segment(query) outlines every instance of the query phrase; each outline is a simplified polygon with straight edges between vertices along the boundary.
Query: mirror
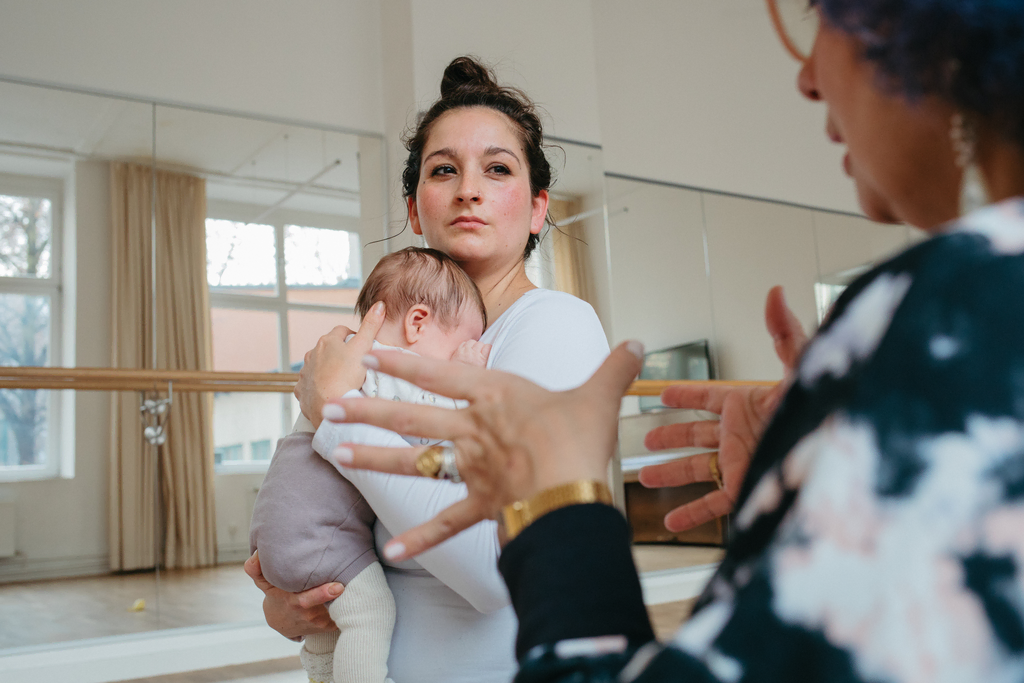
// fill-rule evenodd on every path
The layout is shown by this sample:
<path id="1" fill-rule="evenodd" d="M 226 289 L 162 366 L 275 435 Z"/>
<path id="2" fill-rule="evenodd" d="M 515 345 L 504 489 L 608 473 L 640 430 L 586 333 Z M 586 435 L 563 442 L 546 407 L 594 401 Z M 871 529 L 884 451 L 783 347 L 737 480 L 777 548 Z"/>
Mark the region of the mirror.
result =
<path id="1" fill-rule="evenodd" d="M 632 338 L 644 341 L 649 360 L 679 357 L 676 379 L 703 379 L 707 368 L 714 379 L 779 380 L 783 370 L 764 326 L 764 300 L 771 286 L 783 285 L 788 302 L 808 332 L 815 330 L 826 307 L 851 278 L 921 237 L 918 232 L 907 227 L 875 224 L 863 217 L 608 174 L 607 179 L 610 277 L 612 282 L 613 344 Z M 690 601 L 710 575 L 711 566 L 722 553 L 710 544 L 720 543 L 725 527 L 715 522 L 679 535 L 666 532 L 661 521 L 666 512 L 711 490 L 712 484 L 698 484 L 678 489 L 645 489 L 635 482 L 640 466 L 673 460 L 705 449 L 689 449 L 652 453 L 642 445 L 645 433 L 656 426 L 708 418 L 698 411 L 656 410 L 629 396 L 624 400 L 620 423 L 620 452 L 626 504 L 636 540 L 660 543 L 682 540 L 693 546 L 644 545 L 638 554 L 638 566 L 654 573 L 645 579 L 645 593 L 653 618 L 661 633 L 671 633 L 688 612 Z M 696 368 L 695 376 L 682 373 L 688 363 Z"/>
<path id="2" fill-rule="evenodd" d="M 49 365 L 107 367 L 127 341 L 113 330 L 112 273 L 142 264 L 113 257 L 112 213 L 117 206 L 134 206 L 145 237 L 151 221 L 148 201 L 153 200 L 156 222 L 199 201 L 167 190 L 171 178 L 201 187 L 205 206 L 201 221 L 207 262 L 201 265 L 210 309 L 211 370 L 292 372 L 318 337 L 336 324 L 353 322 L 352 307 L 363 277 L 384 252 L 388 224 L 382 138 L 321 127 L 0 81 L 0 181 L 0 196 L 36 197 L 21 180 L 40 179 L 39 197 L 50 202 L 49 276 L 51 323 L 44 347 Z M 38 391 L 54 424 L 43 461 L 52 471 L 30 473 L 0 464 L 0 611 L 9 616 L 0 632 L 0 654 L 79 644 L 93 638 L 153 634 L 171 629 L 264 634 L 261 596 L 239 566 L 249 556 L 248 529 L 253 503 L 277 438 L 290 429 L 298 409 L 290 395 L 275 393 L 221 393 L 210 396 L 212 414 L 214 562 L 188 569 L 172 544 L 152 533 L 180 499 L 166 479 L 144 470 L 138 501 L 128 496 L 120 476 L 111 477 L 111 412 L 128 403 L 126 431 L 141 430 L 136 394 Z M 558 227 L 547 231 L 529 264 L 531 277 L 541 286 L 569 290 L 592 303 L 607 326 L 611 323 L 603 169 L 599 147 L 555 139 L 547 141 L 555 173 L 551 215 Z M 110 520 L 134 504 L 150 557 L 111 573 L 119 535 L 128 535 L 127 525 Z M 143 181 L 136 204 L 126 199 L 112 169 L 123 162 L 138 165 Z M 157 269 L 186 269 L 173 249 L 186 235 L 172 233 L 172 244 L 158 242 Z M 9 229 L 0 245 L 0 264 L 5 263 L 17 239 Z M 167 354 L 166 322 L 156 321 L 158 349 Z M 129 241 L 144 262 L 151 258 L 147 246 Z M 141 268 L 138 292 L 148 298 L 149 282 Z M 293 655 L 294 645 L 270 633 L 272 641 Z M 169 418 L 174 420 L 185 399 L 177 396 Z M 5 422 L 0 449 L 14 432 Z M 160 278 L 156 298 L 171 296 Z M 268 657 L 250 647 L 245 657 Z M 158 514 L 154 490 L 165 500 Z M 4 200 L 10 226 L 12 200 Z M 11 290 L 27 286 L 20 276 Z"/>
<path id="3" fill-rule="evenodd" d="M 0 313 L 4 318 L 0 347 L 4 363 L 108 367 L 122 342 L 112 331 L 112 272 L 131 269 L 112 255 L 112 212 L 122 198 L 114 196 L 112 166 L 124 162 L 157 171 L 156 212 L 177 198 L 164 195 L 164 177 L 195 178 L 204 195 L 207 262 L 199 267 L 211 308 L 212 370 L 291 371 L 324 330 L 352 320 L 351 308 L 362 277 L 384 250 L 368 243 L 383 237 L 386 223 L 382 139 L 340 130 L 0 81 Z M 170 501 L 166 483 L 147 473 L 137 502 L 123 496 L 120 506 L 139 506 L 141 532 L 165 566 L 121 564 L 112 531 L 111 409 L 117 400 L 115 393 L 2 390 L 0 396 L 0 609 L 6 617 L 0 631 L 0 653 L 87 639 L 222 624 L 262 624 L 261 596 L 239 566 L 249 554 L 247 532 L 253 499 L 278 435 L 289 429 L 297 411 L 289 394 L 275 393 L 212 395 L 213 483 L 216 545 L 211 567 L 179 568 L 198 563 L 183 556 L 173 560 L 149 530 L 159 524 L 152 490 Z M 124 394 L 133 405 L 130 429 L 141 431 L 137 394 Z M 145 185 L 138 206 L 148 206 L 150 191 Z M 140 208 L 139 220 L 148 227 L 149 213 Z"/>

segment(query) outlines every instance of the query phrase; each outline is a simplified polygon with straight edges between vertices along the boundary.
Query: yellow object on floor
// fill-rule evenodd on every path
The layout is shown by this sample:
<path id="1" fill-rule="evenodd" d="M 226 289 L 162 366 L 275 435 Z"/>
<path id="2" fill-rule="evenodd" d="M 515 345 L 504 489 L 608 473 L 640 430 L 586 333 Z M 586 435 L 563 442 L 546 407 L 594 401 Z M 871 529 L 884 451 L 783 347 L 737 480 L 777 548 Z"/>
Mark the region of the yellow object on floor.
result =
<path id="1" fill-rule="evenodd" d="M 128 609 L 128 611 L 135 612 L 140 612 L 145 610 L 146 604 L 146 600 L 141 598 L 135 600 L 133 604 Z"/>

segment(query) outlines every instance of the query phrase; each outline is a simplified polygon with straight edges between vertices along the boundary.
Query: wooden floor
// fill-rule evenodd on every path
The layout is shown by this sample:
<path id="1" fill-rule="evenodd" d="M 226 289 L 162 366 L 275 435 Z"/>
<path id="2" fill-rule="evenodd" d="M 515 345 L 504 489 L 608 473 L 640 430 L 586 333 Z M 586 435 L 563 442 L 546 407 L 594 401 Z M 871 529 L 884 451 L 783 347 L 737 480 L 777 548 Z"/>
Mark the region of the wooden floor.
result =
<path id="1" fill-rule="evenodd" d="M 159 588 L 152 572 L 9 584 L 0 584 L 0 649 L 23 646 L 49 644 L 72 640 L 139 633 L 163 629 L 262 620 L 262 595 L 238 564 L 198 570 L 160 571 Z M 137 600 L 145 600 L 145 608 L 138 612 L 131 609 Z"/>
<path id="2" fill-rule="evenodd" d="M 131 634 L 163 629 L 262 620 L 262 594 L 245 575 L 240 565 L 227 565 L 211 569 L 162 571 L 158 589 L 153 573 L 145 573 L 0 585 L 0 649 L 49 644 L 80 639 Z M 139 680 L 135 683 L 305 683 L 297 658 L 286 659 Z M 647 545 L 636 547 L 634 554 L 639 570 L 645 572 L 718 562 L 722 551 L 713 548 Z M 689 613 L 694 600 L 687 600 L 648 607 L 656 635 L 662 640 L 669 639 Z M 140 599 L 145 600 L 145 609 L 133 612 L 132 607 Z"/>

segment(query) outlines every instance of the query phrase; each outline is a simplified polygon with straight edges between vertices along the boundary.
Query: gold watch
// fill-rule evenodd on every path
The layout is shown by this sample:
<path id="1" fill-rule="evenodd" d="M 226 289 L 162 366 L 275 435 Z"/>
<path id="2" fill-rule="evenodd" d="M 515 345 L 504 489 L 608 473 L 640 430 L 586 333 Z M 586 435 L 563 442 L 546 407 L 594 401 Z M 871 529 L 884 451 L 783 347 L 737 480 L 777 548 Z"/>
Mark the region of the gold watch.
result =
<path id="1" fill-rule="evenodd" d="M 594 503 L 613 504 L 611 492 L 605 483 L 597 480 L 579 480 L 544 490 L 529 498 L 504 506 L 499 517 L 499 524 L 503 538 L 506 543 L 516 537 L 522 530 L 542 516 L 555 510 L 572 505 Z"/>

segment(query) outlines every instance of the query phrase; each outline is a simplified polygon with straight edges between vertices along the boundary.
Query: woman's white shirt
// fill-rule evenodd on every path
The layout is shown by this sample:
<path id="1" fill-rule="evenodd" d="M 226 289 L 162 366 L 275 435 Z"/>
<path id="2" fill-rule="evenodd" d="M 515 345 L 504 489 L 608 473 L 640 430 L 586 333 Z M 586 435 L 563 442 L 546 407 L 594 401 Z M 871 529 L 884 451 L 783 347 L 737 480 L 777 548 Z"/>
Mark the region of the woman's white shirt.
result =
<path id="1" fill-rule="evenodd" d="M 397 620 L 389 661 L 389 676 L 398 683 L 509 681 L 516 667 L 512 649 L 517 623 L 495 561 L 500 551 L 494 522 L 483 522 L 412 560 L 397 564 L 382 563 L 396 602 Z M 570 295 L 536 288 L 520 297 L 485 331 L 480 341 L 492 345 L 487 367 L 523 376 L 551 391 L 577 387 L 590 377 L 610 351 L 605 335 L 592 306 Z M 378 549 L 393 536 L 432 519 L 437 513 L 466 496 L 465 485 L 426 479 L 338 468 L 359 489 L 379 518 L 374 531 Z M 316 433 L 313 444 L 318 453 L 329 455 L 338 444 L 348 442 L 404 447 L 409 445 L 395 433 L 365 425 L 332 424 L 324 420 Z M 444 653 L 460 652 L 458 662 L 442 657 Z"/>

